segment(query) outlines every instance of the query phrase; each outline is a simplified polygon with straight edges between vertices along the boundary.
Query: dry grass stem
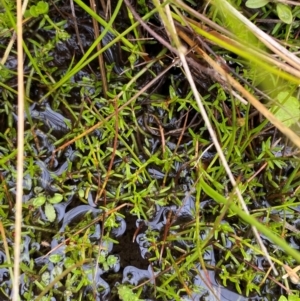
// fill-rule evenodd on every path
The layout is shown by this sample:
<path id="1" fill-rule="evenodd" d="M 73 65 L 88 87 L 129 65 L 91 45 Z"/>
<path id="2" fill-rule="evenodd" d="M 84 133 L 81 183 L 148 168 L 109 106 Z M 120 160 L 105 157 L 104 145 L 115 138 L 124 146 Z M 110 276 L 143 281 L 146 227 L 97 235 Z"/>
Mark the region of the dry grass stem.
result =
<path id="1" fill-rule="evenodd" d="M 22 18 L 23 15 L 22 10 L 22 0 L 17 0 L 17 48 L 18 70 L 18 137 L 17 142 L 18 146 L 17 161 L 16 204 L 15 209 L 15 229 L 14 262 L 13 294 L 12 300 L 15 301 L 19 300 L 19 288 L 20 258 L 21 236 L 22 213 L 23 193 L 23 167 L 24 163 L 23 159 L 24 153 L 24 88 L 23 53 L 23 49 L 22 45 L 23 41 Z"/>
<path id="2" fill-rule="evenodd" d="M 300 59 L 295 55 L 282 46 L 271 37 L 260 29 L 250 21 L 237 10 L 228 2 L 224 0 L 214 0 L 216 7 L 218 7 L 225 10 L 227 15 L 230 11 L 230 13 L 247 27 L 260 41 L 276 53 L 280 57 L 287 62 L 296 69 L 300 70 Z"/>

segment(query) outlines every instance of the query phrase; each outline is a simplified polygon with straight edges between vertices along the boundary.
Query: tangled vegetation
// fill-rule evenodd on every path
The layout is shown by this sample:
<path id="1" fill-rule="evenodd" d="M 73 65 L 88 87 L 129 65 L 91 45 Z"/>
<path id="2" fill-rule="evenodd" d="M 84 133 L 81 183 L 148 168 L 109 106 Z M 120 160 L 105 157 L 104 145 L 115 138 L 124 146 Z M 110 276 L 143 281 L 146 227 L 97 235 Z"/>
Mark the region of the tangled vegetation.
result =
<path id="1" fill-rule="evenodd" d="M 297 1 L 240 0 L 188 1 L 172 0 L 162 2 L 117 0 L 95 2 L 58 0 L 46 1 L 30 0 L 23 11 L 23 24 L 25 129 L 24 133 L 22 218 L 19 296 L 21 300 L 262 300 L 299 301 L 300 282 L 298 274 L 300 258 L 300 215 L 299 110 L 300 61 L 299 57 L 300 5 Z M 16 226 L 17 140 L 18 110 L 18 55 L 15 31 L 17 10 L 15 1 L 1 0 L 0 5 L 0 203 L 0 300 L 11 300 L 17 289 L 13 289 L 14 243 L 18 230 Z"/>

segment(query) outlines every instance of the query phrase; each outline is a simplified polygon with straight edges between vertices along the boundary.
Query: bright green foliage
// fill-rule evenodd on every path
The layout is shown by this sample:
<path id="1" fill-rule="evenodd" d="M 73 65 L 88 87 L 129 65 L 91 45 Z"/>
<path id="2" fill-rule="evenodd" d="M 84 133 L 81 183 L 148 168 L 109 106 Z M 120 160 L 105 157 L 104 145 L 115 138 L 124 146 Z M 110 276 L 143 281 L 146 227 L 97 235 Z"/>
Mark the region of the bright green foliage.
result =
<path id="1" fill-rule="evenodd" d="M 55 204 L 60 203 L 63 199 L 63 195 L 58 193 L 55 193 L 53 197 L 47 199 L 51 204 Z"/>
<path id="2" fill-rule="evenodd" d="M 291 7 L 287 5 L 280 3 L 276 3 L 276 8 L 278 16 L 280 20 L 287 24 L 291 24 L 293 20 L 293 16 L 292 14 Z M 249 8 L 255 9 L 263 7 L 272 1 L 268 0 L 248 0 L 245 5 Z"/>
<path id="3" fill-rule="evenodd" d="M 33 206 L 35 207 L 39 207 L 45 204 L 46 200 L 46 197 L 43 195 L 41 195 L 37 197 L 33 200 Z"/>
<path id="4" fill-rule="evenodd" d="M 278 94 L 277 99 L 280 104 L 279 110 L 276 106 L 276 109 L 272 109 L 272 112 L 274 112 L 274 114 L 281 122 L 287 126 L 290 126 L 295 123 L 299 120 L 300 114 L 299 101 L 294 97 L 290 95 L 288 91 L 283 91 Z"/>
<path id="5" fill-rule="evenodd" d="M 48 285 L 50 282 L 50 273 L 47 271 L 46 271 L 42 274 L 41 278 L 41 282 L 45 285 Z"/>
<path id="6" fill-rule="evenodd" d="M 52 204 L 50 203 L 46 203 L 45 208 L 45 214 L 47 218 L 49 221 L 50 222 L 54 222 L 56 217 L 56 213 L 54 208 Z"/>
<path id="7" fill-rule="evenodd" d="M 137 295 L 132 291 L 132 289 L 125 285 L 120 285 L 118 288 L 118 290 L 119 298 L 124 301 L 142 301 L 142 299 L 139 299 Z"/>
<path id="8" fill-rule="evenodd" d="M 111 268 L 113 268 L 118 261 L 118 258 L 116 256 L 112 255 L 106 256 L 108 255 L 104 252 L 102 252 L 99 258 L 99 264 L 101 264 L 102 265 L 104 270 L 107 271 Z"/>
<path id="9" fill-rule="evenodd" d="M 262 7 L 266 5 L 271 1 L 267 0 L 249 0 L 246 2 L 246 6 L 249 8 L 252 8 L 253 9 Z"/>
<path id="10" fill-rule="evenodd" d="M 49 9 L 49 5 L 48 3 L 43 1 L 40 1 L 36 4 L 38 5 L 32 5 L 29 10 L 26 11 L 24 15 L 26 17 L 37 17 L 41 15 L 47 14 Z"/>
<path id="11" fill-rule="evenodd" d="M 49 256 L 49 260 L 53 263 L 57 263 L 61 261 L 62 257 L 62 255 L 60 254 L 53 254 Z"/>
<path id="12" fill-rule="evenodd" d="M 110 255 L 107 257 L 107 262 L 108 266 L 112 267 L 113 266 L 117 263 L 118 259 L 116 256 Z"/>
<path id="13" fill-rule="evenodd" d="M 293 17 L 290 6 L 281 3 L 277 3 L 276 8 L 278 15 L 278 16 L 281 20 L 282 21 L 287 24 L 291 24 L 293 20 Z"/>
<path id="14" fill-rule="evenodd" d="M 38 195 L 37 197 L 30 200 L 30 201 L 35 208 L 39 208 L 45 204 L 45 214 L 49 222 L 54 222 L 56 217 L 56 213 L 53 204 L 55 204 L 59 203 L 63 201 L 63 195 L 58 193 L 56 193 L 51 197 L 52 196 L 46 197 L 43 191 L 40 187 L 36 187 L 35 191 Z"/>

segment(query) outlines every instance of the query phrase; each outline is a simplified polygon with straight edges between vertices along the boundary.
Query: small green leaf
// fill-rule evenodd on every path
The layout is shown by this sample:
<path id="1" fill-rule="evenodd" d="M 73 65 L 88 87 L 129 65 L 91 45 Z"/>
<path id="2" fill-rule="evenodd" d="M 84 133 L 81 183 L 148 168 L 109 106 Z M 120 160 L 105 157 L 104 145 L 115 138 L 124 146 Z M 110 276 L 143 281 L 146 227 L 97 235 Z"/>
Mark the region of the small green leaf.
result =
<path id="1" fill-rule="evenodd" d="M 39 13 L 36 6 L 35 5 L 31 7 L 30 8 L 30 15 L 33 17 L 38 17 L 39 15 Z"/>
<path id="2" fill-rule="evenodd" d="M 32 16 L 33 17 L 38 17 L 38 16 L 43 14 L 47 14 L 49 10 L 49 5 L 48 3 L 43 1 L 40 1 L 36 4 L 38 5 L 32 5 L 30 8 L 30 10 L 25 12 L 26 17 Z"/>
<path id="3" fill-rule="evenodd" d="M 51 271 L 52 278 L 56 278 L 55 277 L 62 274 L 63 270 L 61 266 L 59 265 L 55 265 L 53 269 Z M 54 285 L 58 285 L 56 286 L 59 287 L 63 285 L 59 282 L 58 282 Z"/>
<path id="4" fill-rule="evenodd" d="M 283 296 L 279 296 L 281 297 L 277 300 L 280 301 L 287 301 L 287 298 L 286 297 L 282 295 Z"/>
<path id="5" fill-rule="evenodd" d="M 68 40 L 70 37 L 70 36 L 66 31 L 62 30 L 57 30 L 56 33 L 58 39 L 64 41 Z M 67 127 L 71 129 L 71 122 L 70 124 L 69 120 L 65 119 L 64 122 L 66 123 Z"/>
<path id="6" fill-rule="evenodd" d="M 117 289 L 118 289 L 118 294 L 120 299 L 124 301 L 141 301 L 143 300 L 139 299 L 137 295 L 133 292 L 131 288 L 125 285 L 119 285 Z"/>
<path id="7" fill-rule="evenodd" d="M 38 26 L 39 29 L 44 27 L 45 25 L 46 19 L 44 18 L 42 18 Z"/>
<path id="8" fill-rule="evenodd" d="M 48 13 L 49 8 L 49 4 L 48 3 L 43 1 L 39 1 L 37 4 L 37 6 L 36 6 L 39 12 L 39 14 L 44 14 Z"/>
<path id="9" fill-rule="evenodd" d="M 290 6 L 285 5 L 281 3 L 277 3 L 276 8 L 278 16 L 280 19 L 282 21 L 287 24 L 291 24 L 293 20 L 293 17 Z"/>
<path id="10" fill-rule="evenodd" d="M 49 222 L 54 222 L 54 221 L 56 217 L 56 213 L 54 208 L 52 204 L 48 203 L 46 203 L 45 208 L 45 214 Z"/>
<path id="11" fill-rule="evenodd" d="M 47 271 L 46 271 L 42 274 L 41 279 L 42 283 L 46 285 L 48 285 L 50 282 L 50 273 Z"/>
<path id="12" fill-rule="evenodd" d="M 281 104 L 281 107 L 272 109 L 271 110 L 274 114 L 276 118 L 280 120 L 282 123 L 288 127 L 295 123 L 299 120 L 300 115 L 299 102 L 296 97 L 290 96 L 289 97 L 289 92 L 285 91 L 286 92 L 280 92 L 277 97 L 278 102 Z"/>
<path id="13" fill-rule="evenodd" d="M 78 192 L 78 194 L 80 198 L 84 198 L 85 193 L 83 189 L 80 189 Z"/>
<path id="14" fill-rule="evenodd" d="M 59 203 L 63 200 L 63 196 L 61 194 L 57 193 L 55 193 L 54 196 L 47 200 L 52 204 L 56 204 Z"/>
<path id="15" fill-rule="evenodd" d="M 271 1 L 267 0 L 248 0 L 245 5 L 247 6 L 245 7 L 251 8 L 253 9 L 262 7 L 266 5 Z"/>
<path id="16" fill-rule="evenodd" d="M 172 86 L 171 84 L 169 87 L 169 93 L 171 100 L 174 100 L 178 98 L 177 94 L 175 90 Z"/>
<path id="17" fill-rule="evenodd" d="M 33 201 L 33 206 L 37 208 L 38 207 L 42 206 L 45 202 L 46 201 L 46 197 L 44 196 L 40 196 L 36 197 Z"/>
<path id="18" fill-rule="evenodd" d="M 107 258 L 107 264 L 111 267 L 112 267 L 118 262 L 118 258 L 117 257 L 113 255 L 109 255 Z"/>
<path id="19" fill-rule="evenodd" d="M 40 194 L 43 190 L 43 188 L 38 186 L 35 186 L 34 189 L 34 193 L 36 194 Z"/>
<path id="20" fill-rule="evenodd" d="M 62 255 L 60 254 L 51 254 L 49 257 L 50 262 L 55 263 L 57 263 L 61 261 L 62 257 Z"/>
<path id="21" fill-rule="evenodd" d="M 65 269 L 66 268 L 68 268 L 75 264 L 74 260 L 68 257 L 67 257 L 64 262 Z"/>
<path id="22" fill-rule="evenodd" d="M 134 53 L 130 53 L 132 54 L 128 57 L 128 60 L 130 63 L 131 68 L 134 68 L 134 65 L 137 59 L 137 57 Z"/>

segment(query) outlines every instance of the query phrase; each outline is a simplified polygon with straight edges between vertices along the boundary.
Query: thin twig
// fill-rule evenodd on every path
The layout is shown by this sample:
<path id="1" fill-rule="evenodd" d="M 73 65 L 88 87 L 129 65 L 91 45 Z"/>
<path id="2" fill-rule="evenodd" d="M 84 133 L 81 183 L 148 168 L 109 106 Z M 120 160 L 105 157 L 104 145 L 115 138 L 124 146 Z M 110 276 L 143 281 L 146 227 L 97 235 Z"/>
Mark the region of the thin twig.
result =
<path id="1" fill-rule="evenodd" d="M 11 39 L 8 45 L 5 50 L 4 54 L 0 62 L 1 65 L 3 65 L 5 64 L 10 52 L 15 41 L 17 37 L 16 32 L 15 30 L 12 35 Z M 23 3 L 22 8 L 22 15 L 23 15 L 25 11 L 29 0 L 25 0 Z"/>
<path id="2" fill-rule="evenodd" d="M 19 301 L 19 291 L 20 259 L 21 235 L 22 211 L 23 189 L 23 171 L 24 141 L 24 84 L 23 61 L 23 50 L 22 46 L 23 38 L 23 34 L 22 21 L 23 17 L 22 12 L 22 0 L 17 0 L 17 40 L 18 80 L 18 132 L 17 145 L 18 149 L 17 158 L 17 170 L 16 197 L 15 220 L 15 233 L 14 256 L 14 267 L 13 290 L 13 294 L 12 301 Z"/>
<path id="3" fill-rule="evenodd" d="M 9 270 L 11 279 L 13 282 L 14 277 L 12 267 L 11 256 L 10 258 L 9 248 L 5 232 L 2 222 L 0 220 L 0 231 L 2 238 L 4 248 L 6 257 L 6 261 L 9 266 Z"/>

